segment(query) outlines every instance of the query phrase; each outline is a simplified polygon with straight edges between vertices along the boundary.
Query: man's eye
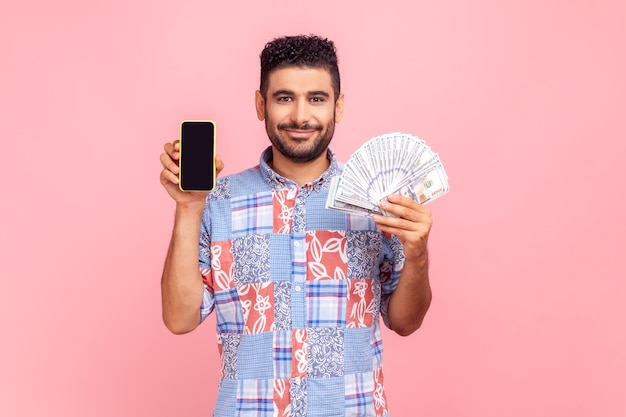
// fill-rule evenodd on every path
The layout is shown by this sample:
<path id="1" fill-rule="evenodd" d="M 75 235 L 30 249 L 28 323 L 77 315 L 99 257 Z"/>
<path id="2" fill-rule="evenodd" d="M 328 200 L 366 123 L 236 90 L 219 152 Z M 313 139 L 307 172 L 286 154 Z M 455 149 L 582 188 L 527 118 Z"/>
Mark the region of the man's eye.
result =
<path id="1" fill-rule="evenodd" d="M 280 102 L 289 102 L 291 101 L 291 97 L 285 96 L 281 97 L 279 97 L 278 100 Z"/>
<path id="2" fill-rule="evenodd" d="M 312 102 L 321 103 L 319 102 L 324 102 L 325 100 L 325 98 L 323 97 L 312 97 L 311 100 Z"/>

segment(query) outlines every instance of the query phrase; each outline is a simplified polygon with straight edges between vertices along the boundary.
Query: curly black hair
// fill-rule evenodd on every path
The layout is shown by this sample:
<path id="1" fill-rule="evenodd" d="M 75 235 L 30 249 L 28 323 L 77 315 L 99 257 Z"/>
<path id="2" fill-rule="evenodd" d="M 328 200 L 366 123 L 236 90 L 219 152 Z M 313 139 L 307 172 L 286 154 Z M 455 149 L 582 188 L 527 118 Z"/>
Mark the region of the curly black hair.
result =
<path id="1" fill-rule="evenodd" d="M 334 44 L 331 40 L 314 35 L 299 35 L 295 36 L 287 36 L 276 38 L 266 44 L 260 55 L 261 68 L 260 81 L 260 90 L 263 97 L 266 98 L 269 79 L 269 74 L 274 70 L 292 66 L 302 67 L 321 68 L 328 70 L 331 76 L 335 99 L 336 101 L 340 93 L 340 78 L 339 74 L 337 52 Z"/>

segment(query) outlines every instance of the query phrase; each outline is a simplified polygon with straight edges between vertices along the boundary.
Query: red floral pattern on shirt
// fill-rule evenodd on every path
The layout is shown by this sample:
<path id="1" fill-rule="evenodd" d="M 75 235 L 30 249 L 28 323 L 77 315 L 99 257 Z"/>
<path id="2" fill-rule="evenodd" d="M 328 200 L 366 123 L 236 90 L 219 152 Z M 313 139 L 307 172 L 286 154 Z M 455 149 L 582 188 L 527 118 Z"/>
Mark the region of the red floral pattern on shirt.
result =
<path id="1" fill-rule="evenodd" d="M 347 271 L 347 243 L 346 236 L 344 231 L 325 231 L 318 230 L 307 232 L 306 236 L 307 244 L 307 280 L 345 279 Z"/>
<path id="2" fill-rule="evenodd" d="M 296 188 L 288 188 L 290 189 L 278 190 L 273 190 L 272 194 L 273 196 L 273 211 L 274 215 L 273 224 L 273 233 L 287 234 L 291 233 L 293 221 L 293 213 L 295 201 L 298 189 Z"/>
<path id="3" fill-rule="evenodd" d="M 375 309 L 375 304 L 374 295 L 372 289 L 372 279 L 347 279 L 348 286 L 347 303 L 347 316 L 346 326 L 349 328 L 362 328 L 372 326 L 373 320 L 373 313 Z"/>
<path id="4" fill-rule="evenodd" d="M 215 242 L 211 244 L 211 268 L 212 266 L 211 281 L 206 284 L 215 291 L 221 291 L 234 288 L 235 287 L 233 277 L 233 266 L 232 245 L 231 241 L 222 241 L 220 242 Z"/>
<path id="5" fill-rule="evenodd" d="M 274 416 L 281 417 L 292 417 L 291 409 L 290 386 L 290 381 L 287 379 L 274 379 L 274 393 L 273 397 L 274 401 Z"/>
<path id="6" fill-rule="evenodd" d="M 244 285 L 241 286 L 237 289 L 243 311 L 244 319 L 244 334 L 256 334 L 273 330 L 274 326 L 274 286 L 273 282 L 266 282 Z"/>
<path id="7" fill-rule="evenodd" d="M 292 331 L 292 378 L 305 378 L 307 375 L 308 360 L 307 362 L 308 348 L 308 339 L 306 330 L 302 329 L 297 329 Z"/>
<path id="8" fill-rule="evenodd" d="M 382 417 L 388 413 L 387 408 L 387 401 L 384 389 L 384 377 L 381 366 L 374 371 L 374 384 L 375 384 L 373 396 L 374 398 L 374 404 L 376 412 L 376 417 Z"/>

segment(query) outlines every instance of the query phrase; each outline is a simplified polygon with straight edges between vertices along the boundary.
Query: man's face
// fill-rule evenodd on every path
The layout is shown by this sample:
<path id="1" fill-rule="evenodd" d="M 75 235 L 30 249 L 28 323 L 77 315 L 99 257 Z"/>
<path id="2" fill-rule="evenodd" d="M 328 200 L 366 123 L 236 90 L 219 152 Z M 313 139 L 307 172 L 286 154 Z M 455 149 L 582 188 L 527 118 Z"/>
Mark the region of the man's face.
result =
<path id="1" fill-rule="evenodd" d="M 269 76 L 269 82 L 265 100 L 257 90 L 256 101 L 257 116 L 261 120 L 265 120 L 266 131 L 271 142 L 275 149 L 292 162 L 303 163 L 313 161 L 325 152 L 334 134 L 334 123 L 340 121 L 343 109 L 343 94 L 335 102 L 330 73 L 326 69 L 303 67 L 288 67 L 273 71 Z"/>

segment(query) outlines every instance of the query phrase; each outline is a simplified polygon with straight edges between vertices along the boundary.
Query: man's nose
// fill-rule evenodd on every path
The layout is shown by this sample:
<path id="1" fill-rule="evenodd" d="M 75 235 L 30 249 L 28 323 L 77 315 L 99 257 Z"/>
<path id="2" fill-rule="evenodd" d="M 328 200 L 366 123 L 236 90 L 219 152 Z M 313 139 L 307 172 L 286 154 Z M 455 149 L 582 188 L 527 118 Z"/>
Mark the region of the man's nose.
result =
<path id="1" fill-rule="evenodd" d="M 295 102 L 294 110 L 292 114 L 292 119 L 295 123 L 299 125 L 299 126 L 308 122 L 310 118 L 310 111 L 308 103 L 305 99 L 300 99 Z"/>

